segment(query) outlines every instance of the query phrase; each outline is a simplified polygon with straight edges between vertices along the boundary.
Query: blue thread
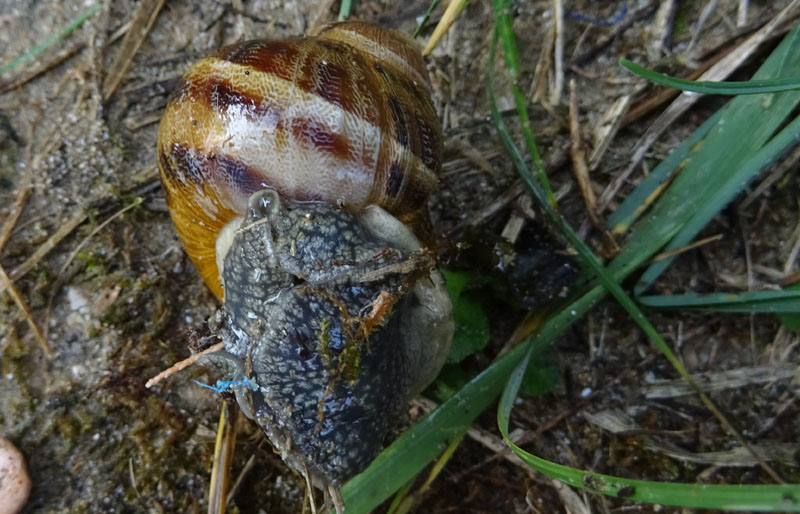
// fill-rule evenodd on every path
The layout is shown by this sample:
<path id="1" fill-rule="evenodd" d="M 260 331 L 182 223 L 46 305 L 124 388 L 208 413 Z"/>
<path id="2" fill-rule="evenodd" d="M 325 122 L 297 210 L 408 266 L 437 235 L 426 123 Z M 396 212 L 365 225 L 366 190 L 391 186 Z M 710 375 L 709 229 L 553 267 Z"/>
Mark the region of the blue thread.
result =
<path id="1" fill-rule="evenodd" d="M 218 394 L 219 394 L 233 387 L 246 387 L 253 391 L 258 391 L 258 386 L 252 379 L 248 378 L 247 379 L 226 381 L 218 380 L 214 386 L 208 385 L 195 380 L 194 381 L 197 385 L 211 390 Z"/>
<path id="2" fill-rule="evenodd" d="M 578 12 L 574 11 L 570 11 L 567 13 L 569 18 L 596 26 L 605 27 L 611 27 L 622 21 L 628 12 L 627 2 L 624 2 L 620 13 L 611 18 L 603 20 L 584 16 Z"/>

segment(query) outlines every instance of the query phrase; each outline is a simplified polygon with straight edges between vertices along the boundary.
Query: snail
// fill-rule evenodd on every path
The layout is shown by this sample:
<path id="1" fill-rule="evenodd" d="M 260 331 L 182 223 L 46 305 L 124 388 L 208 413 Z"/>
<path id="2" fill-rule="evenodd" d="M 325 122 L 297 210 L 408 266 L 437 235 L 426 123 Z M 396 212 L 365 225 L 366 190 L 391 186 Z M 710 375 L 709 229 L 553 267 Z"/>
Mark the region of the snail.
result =
<path id="1" fill-rule="evenodd" d="M 202 59 L 187 72 L 171 96 L 159 126 L 157 157 L 171 217 L 188 253 L 208 286 L 224 303 L 208 324 L 226 348 L 205 358 L 225 380 L 249 386 L 233 388 L 241 409 L 258 423 L 285 461 L 321 488 L 336 487 L 364 469 L 382 448 L 392 417 L 437 376 L 448 351 L 454 328 L 451 303 L 430 251 L 424 246 L 429 225 L 426 203 L 439 172 L 442 141 L 424 62 L 413 40 L 403 33 L 359 22 L 329 24 L 304 38 L 249 41 L 227 46 Z"/>

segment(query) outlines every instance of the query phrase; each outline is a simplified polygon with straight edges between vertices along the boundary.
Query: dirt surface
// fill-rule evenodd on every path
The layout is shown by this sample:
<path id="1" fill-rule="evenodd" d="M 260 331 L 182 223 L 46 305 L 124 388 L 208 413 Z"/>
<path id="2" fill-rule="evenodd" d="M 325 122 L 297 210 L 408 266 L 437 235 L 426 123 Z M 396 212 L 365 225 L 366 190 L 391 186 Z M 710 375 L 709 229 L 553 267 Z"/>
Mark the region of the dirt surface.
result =
<path id="1" fill-rule="evenodd" d="M 7 293 L 0 294 L 0 435 L 13 441 L 27 459 L 34 490 L 24 512 L 204 512 L 220 401 L 191 380 L 215 381 L 203 368 L 194 367 L 149 390 L 144 385 L 148 378 L 189 355 L 186 334 L 213 313 L 217 303 L 184 253 L 168 215 L 155 168 L 156 126 L 171 86 L 193 61 L 222 45 L 248 38 L 303 35 L 315 20 L 333 21 L 338 4 L 322 12 L 315 1 L 166 2 L 114 94 L 104 100 L 104 81 L 116 58 L 136 1 L 105 2 L 89 20 L 36 58 L 0 75 L 0 225 L 20 214 L 7 243 L 0 250 L 0 261 L 52 346 L 53 358 L 46 357 L 17 305 Z M 690 394 L 655 400 L 647 386 L 656 379 L 676 379 L 676 373 L 615 304 L 607 303 L 594 311 L 556 345 L 559 384 L 549 394 L 520 401 L 511 419 L 529 451 L 559 463 L 614 475 L 655 480 L 716 483 L 773 483 L 760 467 L 690 458 L 736 446 L 714 417 Z M 574 79 L 584 140 L 591 151 L 595 126 L 617 100 L 630 93 L 634 110 L 661 92 L 615 65 L 620 57 L 683 76 L 729 50 L 790 2 L 751 2 L 744 25 L 736 26 L 737 1 L 720 0 L 714 13 L 701 22 L 705 2 L 683 2 L 660 33 L 659 2 L 566 2 L 563 33 L 565 83 L 555 100 L 551 52 L 544 52 L 553 22 L 553 1 L 518 1 L 512 17 L 524 68 L 519 83 L 525 92 L 540 92 L 530 114 L 563 213 L 602 252 L 601 239 L 593 233 L 569 162 L 568 81 Z M 430 203 L 436 233 L 442 235 L 444 264 L 484 272 L 488 266 L 480 251 L 456 253 L 455 243 L 467 241 L 478 250 L 492 247 L 511 216 L 527 210 L 508 193 L 516 177 L 491 124 L 483 79 L 494 21 L 490 2 L 472 2 L 428 61 L 445 133 L 445 156 L 441 182 Z M 653 315 L 653 320 L 691 372 L 713 373 L 765 365 L 782 376 L 718 391 L 712 397 L 749 440 L 771 455 L 771 463 L 786 482 L 799 482 L 797 385 L 790 382 L 798 361 L 797 339 L 771 316 Z M 703 233 L 724 238 L 682 255 L 654 288 L 658 294 L 771 288 L 798 269 L 791 250 L 797 240 L 798 180 L 794 169 L 740 210 L 732 206 Z M 654 507 L 573 493 L 498 456 L 485 445 L 467 438 L 417 508 L 417 512 L 565 512 L 583 504 L 597 512 L 654 511 Z M 233 512 L 300 513 L 306 486 L 284 466 L 254 425 L 242 421 L 233 473 L 239 473 L 250 455 L 257 456 L 231 503 Z M 0 64 L 8 63 L 57 32 L 93 5 L 82 1 L 0 1 Z M 520 308 L 485 307 L 491 318 L 492 344 L 463 363 L 464 373 L 478 372 L 495 357 L 529 305 L 547 308 L 534 284 L 514 277 Z M 627 166 L 634 144 L 664 105 L 633 119 L 617 134 L 591 177 L 600 192 Z M 427 3 L 362 1 L 353 17 L 412 32 Z M 666 132 L 647 155 L 643 165 L 649 170 L 724 101 L 705 98 Z M 528 253 L 550 231 L 537 221 L 527 221 L 515 250 Z M 746 79 L 778 41 L 773 38 L 733 78 Z M 513 106 L 499 58 L 495 66 L 502 110 Z M 568 262 L 562 245 L 546 243 L 556 267 Z M 494 412 L 490 409 L 477 424 L 498 438 Z M 643 176 L 638 169 L 614 199 L 619 202 Z M 53 65 L 20 85 L 5 89 L 44 63 Z M 39 255 L 59 229 L 67 233 L 49 252 Z M 18 205 L 18 193 L 28 187 L 31 195 Z M 516 115 L 509 114 L 506 121 L 518 130 Z"/>

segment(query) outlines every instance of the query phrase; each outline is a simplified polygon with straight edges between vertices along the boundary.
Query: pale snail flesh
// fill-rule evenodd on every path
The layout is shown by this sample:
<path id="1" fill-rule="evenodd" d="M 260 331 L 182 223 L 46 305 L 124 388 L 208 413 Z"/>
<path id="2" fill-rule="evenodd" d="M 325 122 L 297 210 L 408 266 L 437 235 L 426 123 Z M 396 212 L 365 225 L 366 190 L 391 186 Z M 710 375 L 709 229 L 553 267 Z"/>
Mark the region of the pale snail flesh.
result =
<path id="1" fill-rule="evenodd" d="M 352 21 L 323 28 L 316 37 L 243 43 L 222 49 L 193 66 L 170 101 L 159 129 L 159 162 L 170 211 L 185 246 L 210 287 L 225 300 L 209 325 L 226 347 L 205 360 L 228 381 L 250 380 L 254 388 L 233 388 L 244 412 L 259 424 L 283 459 L 319 486 L 337 486 L 364 469 L 381 449 L 393 416 L 436 376 L 446 357 L 453 334 L 452 307 L 441 276 L 413 229 L 427 220 L 426 200 L 436 181 L 441 150 L 440 129 L 430 97 L 425 68 L 416 46 L 403 34 Z"/>

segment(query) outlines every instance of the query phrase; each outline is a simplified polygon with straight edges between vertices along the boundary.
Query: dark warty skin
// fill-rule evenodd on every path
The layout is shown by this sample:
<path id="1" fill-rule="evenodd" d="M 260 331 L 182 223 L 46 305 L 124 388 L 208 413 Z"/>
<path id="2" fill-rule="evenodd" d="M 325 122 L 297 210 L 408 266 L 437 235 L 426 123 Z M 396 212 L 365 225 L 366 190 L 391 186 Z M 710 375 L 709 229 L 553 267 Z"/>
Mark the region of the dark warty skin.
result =
<path id="1" fill-rule="evenodd" d="M 224 229 L 218 244 L 226 301 L 211 322 L 212 331 L 222 339 L 226 350 L 206 358 L 221 371 L 223 380 L 252 380 L 258 388 L 235 387 L 238 402 L 248 416 L 256 420 L 285 460 L 319 486 L 338 485 L 364 469 L 382 448 L 390 421 L 409 399 L 434 377 L 446 355 L 452 334 L 451 306 L 438 271 L 434 271 L 410 230 L 378 207 L 371 208 L 368 214 L 357 215 L 320 203 L 283 200 L 274 190 L 263 190 L 251 196 L 247 215 Z M 365 337 L 359 329 L 375 324 Z"/>

